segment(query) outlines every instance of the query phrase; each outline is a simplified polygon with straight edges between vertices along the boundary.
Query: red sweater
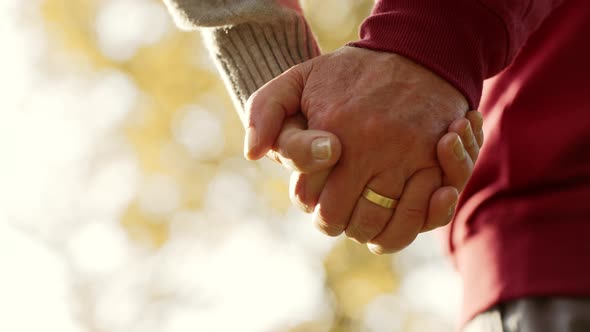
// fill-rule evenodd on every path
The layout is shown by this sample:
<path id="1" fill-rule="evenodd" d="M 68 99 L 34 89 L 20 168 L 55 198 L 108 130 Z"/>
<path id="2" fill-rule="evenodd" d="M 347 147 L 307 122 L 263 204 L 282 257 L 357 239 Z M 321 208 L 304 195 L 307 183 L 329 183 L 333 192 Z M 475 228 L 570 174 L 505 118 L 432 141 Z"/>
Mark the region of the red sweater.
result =
<path id="1" fill-rule="evenodd" d="M 461 0 L 451 2 L 430 0 L 383 0 L 378 2 L 372 15 L 364 23 L 361 29 L 362 40 L 350 45 L 405 55 L 424 65 L 445 78 L 463 92 L 473 107 L 479 106 L 486 120 L 485 126 L 486 140 L 473 175 L 461 197 L 454 222 L 448 227 L 450 252 L 463 279 L 464 289 L 463 323 L 477 314 L 502 301 L 529 296 L 590 296 L 590 3 L 584 0 L 549 1 Z"/>

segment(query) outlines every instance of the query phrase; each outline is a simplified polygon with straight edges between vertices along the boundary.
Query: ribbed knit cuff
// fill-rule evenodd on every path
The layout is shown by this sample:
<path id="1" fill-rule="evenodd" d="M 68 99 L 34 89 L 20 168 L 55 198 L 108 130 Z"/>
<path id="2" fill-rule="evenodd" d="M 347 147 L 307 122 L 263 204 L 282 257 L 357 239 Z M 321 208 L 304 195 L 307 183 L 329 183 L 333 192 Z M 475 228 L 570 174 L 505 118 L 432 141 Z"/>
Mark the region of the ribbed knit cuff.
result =
<path id="1" fill-rule="evenodd" d="M 308 60 L 319 55 L 320 51 L 315 38 L 304 18 L 296 13 L 267 23 L 248 23 L 222 28 L 202 29 L 208 47 L 231 95 L 237 107 L 241 110 L 251 94 L 268 82 L 293 66 Z"/>

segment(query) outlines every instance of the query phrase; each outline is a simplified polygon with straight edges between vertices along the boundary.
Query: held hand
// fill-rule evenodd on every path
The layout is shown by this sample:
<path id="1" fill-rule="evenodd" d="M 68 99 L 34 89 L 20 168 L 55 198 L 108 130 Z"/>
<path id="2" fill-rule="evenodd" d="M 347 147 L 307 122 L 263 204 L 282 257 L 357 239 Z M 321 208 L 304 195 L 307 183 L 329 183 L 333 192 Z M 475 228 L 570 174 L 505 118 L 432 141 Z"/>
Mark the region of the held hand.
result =
<path id="1" fill-rule="evenodd" d="M 463 189 L 473 171 L 474 164 L 478 157 L 480 148 L 483 144 L 482 118 L 481 113 L 473 111 L 466 114 L 466 119 L 455 120 L 449 128 L 449 132 L 440 139 L 437 145 L 437 154 L 443 173 L 443 186 L 432 193 L 431 189 L 428 184 L 437 175 L 430 170 L 419 171 L 409 179 L 397 209 L 408 223 L 418 223 L 423 225 L 420 232 L 428 231 L 448 224 L 452 219 L 459 194 Z M 396 247 L 400 241 L 398 232 L 391 232 L 386 229 L 368 243 L 369 250 L 376 254 L 381 254 L 395 252 L 402 248 Z"/>
<path id="2" fill-rule="evenodd" d="M 429 172 L 420 172 L 414 175 L 397 208 L 409 211 L 414 211 L 428 207 L 426 211 L 422 214 L 416 222 L 424 225 L 421 232 L 428 231 L 448 224 L 452 218 L 459 194 L 463 189 L 473 171 L 473 167 L 478 157 L 480 148 L 483 144 L 482 118 L 481 113 L 474 111 L 469 111 L 464 119 L 455 120 L 449 127 L 449 131 L 439 141 L 437 147 L 437 156 L 443 172 L 443 186 L 433 193 L 424 187 L 416 186 L 429 178 Z M 292 135 L 290 140 L 279 140 L 276 148 L 288 154 L 303 158 L 299 160 L 290 160 L 288 165 L 294 163 L 299 165 L 299 172 L 292 172 L 292 183 L 299 183 L 304 182 L 308 184 L 308 195 L 318 198 L 320 194 L 331 169 L 315 170 L 314 166 L 308 167 L 305 165 L 315 165 L 308 162 L 310 153 L 291 153 L 290 148 L 298 151 L 307 146 L 304 127 L 301 122 L 288 119 L 281 134 L 289 130 L 293 130 L 292 125 L 299 123 L 297 129 L 291 133 L 301 133 L 301 135 Z M 370 250 L 376 254 L 389 252 L 388 238 L 377 238 L 371 240 L 368 246 Z M 294 201 L 294 204 L 301 206 L 304 211 L 313 211 L 313 207 L 309 207 L 298 201 Z M 337 147 L 336 154 L 340 148 L 339 142 L 336 140 Z M 294 190 L 293 186 L 289 189 Z"/>
<path id="3" fill-rule="evenodd" d="M 483 143 L 483 119 L 481 113 L 474 111 L 469 111 L 464 119 L 455 120 L 449 127 L 449 132 L 438 141 L 437 156 L 443 172 L 443 185 L 453 187 L 460 193 L 463 189 L 473 170 L 473 165 L 477 160 L 480 148 Z M 304 211 L 309 212 L 314 210 L 328 175 L 331 168 L 318 171 L 310 169 L 301 168 L 291 173 L 291 180 L 290 193 L 293 204 L 300 207 Z M 457 136 L 468 154 L 467 158 L 458 159 L 455 152 Z M 438 220 L 448 220 L 446 211 L 441 214 L 434 213 Z M 297 184 L 305 184 L 306 188 L 297 188 Z M 433 224 L 443 225 L 447 223 L 438 222 Z M 295 146 L 297 141 L 292 141 L 291 146 Z M 428 220 L 428 226 L 434 223 Z M 450 202 L 447 207 L 452 207 Z M 457 135 L 449 135 L 453 132 Z"/>
<path id="4" fill-rule="evenodd" d="M 436 143 L 452 121 L 463 116 L 467 106 L 463 96 L 447 83 L 429 71 L 400 56 L 358 49 L 345 48 L 337 52 L 317 58 L 294 68 L 272 81 L 256 93 L 249 101 L 247 156 L 253 159 L 260 158 L 273 146 L 285 117 L 295 114 L 300 110 L 308 117 L 309 128 L 325 130 L 334 133 L 342 142 L 342 157 L 328 178 L 314 215 L 315 223 L 328 235 L 337 235 L 346 229 L 347 235 L 363 243 L 385 233 L 395 233 L 398 237 L 390 249 L 397 250 L 409 244 L 424 225 L 420 223 L 406 222 L 403 218 L 406 211 L 385 209 L 366 200 L 360 195 L 366 187 L 391 198 L 401 197 L 407 180 L 422 170 L 432 174 L 425 183 L 419 182 L 407 188 L 421 187 L 433 191 L 441 185 L 442 181 L 436 158 Z"/>
<path id="5" fill-rule="evenodd" d="M 423 227 L 422 231 L 428 231 L 446 225 L 451 221 L 457 201 L 459 193 L 463 190 L 473 171 L 474 165 L 478 158 L 480 149 L 483 144 L 483 129 L 482 131 L 483 119 L 481 113 L 475 111 L 471 111 L 466 114 L 466 119 L 455 120 L 449 128 L 449 132 L 440 139 L 437 145 L 437 156 L 443 172 L 443 187 L 434 192 L 431 196 L 428 211 L 428 217 Z"/>
<path id="6" fill-rule="evenodd" d="M 299 173 L 307 173 L 322 172 L 330 169 L 339 160 L 341 151 L 340 141 L 334 134 L 324 131 L 307 129 L 307 122 L 301 113 L 286 119 L 285 119 L 278 137 L 272 148 L 267 154 L 268 157 L 292 171 Z"/>
<path id="7" fill-rule="evenodd" d="M 312 213 L 315 205 L 301 203 L 294 193 L 299 191 L 299 195 L 307 195 L 316 202 L 334 165 L 338 162 L 341 152 L 341 145 L 337 137 L 329 132 L 307 129 L 307 122 L 303 115 L 300 113 L 285 120 L 278 137 L 271 150 L 267 153 L 268 157 L 291 171 L 291 177 L 290 194 L 293 204 L 305 212 Z M 305 183 L 305 188 L 297 190 L 297 186 Z"/>

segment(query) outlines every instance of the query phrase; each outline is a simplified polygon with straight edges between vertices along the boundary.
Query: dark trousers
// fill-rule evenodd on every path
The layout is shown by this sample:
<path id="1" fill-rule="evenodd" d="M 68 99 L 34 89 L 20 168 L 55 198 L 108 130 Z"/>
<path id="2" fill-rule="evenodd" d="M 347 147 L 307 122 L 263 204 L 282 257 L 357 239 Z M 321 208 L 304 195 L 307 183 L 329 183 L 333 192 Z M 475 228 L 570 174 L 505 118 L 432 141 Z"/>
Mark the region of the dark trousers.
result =
<path id="1" fill-rule="evenodd" d="M 477 316 L 464 327 L 463 332 L 590 332 L 590 298 L 552 298 L 530 298 L 520 299 L 504 303 L 493 308 Z"/>

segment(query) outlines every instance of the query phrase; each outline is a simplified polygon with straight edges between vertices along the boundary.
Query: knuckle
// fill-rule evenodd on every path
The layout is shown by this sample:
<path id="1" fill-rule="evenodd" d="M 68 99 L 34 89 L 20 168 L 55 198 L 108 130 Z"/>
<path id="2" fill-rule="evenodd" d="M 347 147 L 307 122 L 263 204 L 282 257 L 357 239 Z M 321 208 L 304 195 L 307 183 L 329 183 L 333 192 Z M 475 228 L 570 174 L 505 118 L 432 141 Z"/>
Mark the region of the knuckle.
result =
<path id="1" fill-rule="evenodd" d="M 294 193 L 290 194 L 290 199 L 293 205 L 300 209 L 302 211 L 306 213 L 310 213 L 313 212 L 313 206 L 309 204 L 306 204 L 299 194 L 297 193 Z"/>
<path id="2" fill-rule="evenodd" d="M 402 249 L 398 249 L 398 247 L 392 244 L 376 241 L 372 243 L 378 245 L 373 248 L 372 252 L 377 255 L 381 255 L 395 253 L 401 250 Z"/>
<path id="3" fill-rule="evenodd" d="M 326 235 L 333 237 L 339 236 L 344 231 L 344 227 L 340 225 L 330 223 L 324 218 L 319 216 L 319 215 L 315 218 L 314 223 L 315 227 L 321 232 Z"/>
<path id="4" fill-rule="evenodd" d="M 350 238 L 356 240 L 361 243 L 364 243 L 370 240 L 379 233 L 381 229 L 380 225 L 375 218 L 371 218 L 367 216 L 361 216 L 351 222 L 348 226 L 345 231 L 346 235 Z"/>
<path id="5" fill-rule="evenodd" d="M 383 248 L 374 242 L 371 242 L 367 244 L 367 246 L 370 252 L 375 255 L 379 256 L 383 254 L 384 254 Z"/>
<path id="6" fill-rule="evenodd" d="M 341 235 L 344 230 L 343 228 L 334 226 L 333 225 L 325 224 L 320 222 L 316 222 L 315 225 L 318 230 L 322 233 L 328 236 L 335 237 Z"/>
<path id="7" fill-rule="evenodd" d="M 395 253 L 400 251 L 404 249 L 410 245 L 414 240 L 418 234 L 413 235 L 407 234 L 404 236 L 394 238 L 396 239 L 391 239 L 387 241 L 374 241 L 375 244 L 379 245 L 379 254 Z"/>
<path id="8" fill-rule="evenodd" d="M 423 208 L 415 207 L 407 207 L 402 209 L 404 210 L 400 211 L 402 212 L 406 219 L 410 220 L 410 222 L 413 222 L 417 220 L 425 220 L 427 215 L 427 211 Z"/>
<path id="9" fill-rule="evenodd" d="M 354 240 L 359 243 L 365 243 L 370 240 L 369 236 L 365 235 L 367 233 L 360 230 L 353 226 L 351 228 L 350 226 L 345 229 L 345 233 L 347 237 Z"/>
<path id="10" fill-rule="evenodd" d="M 306 200 L 305 194 L 306 190 L 306 182 L 304 178 L 299 174 L 293 174 L 291 180 L 289 194 L 290 192 L 290 197 L 292 202 L 299 205 Z"/>
<path id="11" fill-rule="evenodd" d="M 299 196 L 295 195 L 291 195 L 291 201 L 293 205 L 297 207 L 302 211 L 309 214 L 313 212 L 315 204 L 314 204 L 301 200 Z"/>
<path id="12" fill-rule="evenodd" d="M 312 195 L 307 195 L 306 189 L 293 189 L 290 195 L 291 202 L 300 208 L 305 212 L 309 213 L 313 212 L 314 208 L 317 203 L 317 198 Z"/>

